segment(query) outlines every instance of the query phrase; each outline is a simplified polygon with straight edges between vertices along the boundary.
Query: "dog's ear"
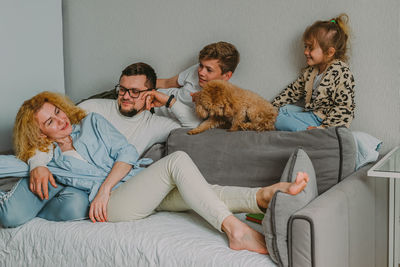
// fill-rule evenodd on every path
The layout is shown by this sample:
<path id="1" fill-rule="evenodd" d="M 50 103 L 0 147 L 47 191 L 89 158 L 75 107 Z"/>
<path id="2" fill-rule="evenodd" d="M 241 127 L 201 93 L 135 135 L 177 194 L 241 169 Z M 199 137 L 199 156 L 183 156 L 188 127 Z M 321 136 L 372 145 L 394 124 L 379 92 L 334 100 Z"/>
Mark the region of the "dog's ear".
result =
<path id="1" fill-rule="evenodd" d="M 195 99 L 196 109 L 195 107 L 196 113 L 200 118 L 205 119 L 209 117 L 209 111 L 208 113 L 210 103 L 209 101 L 209 97 L 207 92 L 202 90 L 196 93 L 195 94 Z"/>
<path id="2" fill-rule="evenodd" d="M 196 102 L 196 112 L 198 116 L 202 119 L 205 119 L 209 117 L 209 113 L 208 112 L 201 103 Z"/>
<path id="3" fill-rule="evenodd" d="M 222 117 L 224 114 L 224 106 L 219 103 L 216 103 L 212 105 L 210 109 L 210 115 L 214 116 L 218 116 Z"/>
<path id="4" fill-rule="evenodd" d="M 234 111 L 233 107 L 231 103 L 226 103 L 226 105 L 225 105 L 223 113 L 224 113 L 224 116 L 229 117 L 233 117 L 234 115 Z"/>
<path id="5" fill-rule="evenodd" d="M 229 89 L 230 84 L 224 81 L 220 80 L 215 80 L 208 83 L 207 82 L 207 87 L 205 91 L 205 92 L 209 98 L 210 107 L 209 108 L 210 115 L 214 116 L 224 117 L 226 114 L 226 106 L 231 104 L 230 103 L 231 97 L 232 97 Z M 229 107 L 228 110 L 232 110 Z"/>

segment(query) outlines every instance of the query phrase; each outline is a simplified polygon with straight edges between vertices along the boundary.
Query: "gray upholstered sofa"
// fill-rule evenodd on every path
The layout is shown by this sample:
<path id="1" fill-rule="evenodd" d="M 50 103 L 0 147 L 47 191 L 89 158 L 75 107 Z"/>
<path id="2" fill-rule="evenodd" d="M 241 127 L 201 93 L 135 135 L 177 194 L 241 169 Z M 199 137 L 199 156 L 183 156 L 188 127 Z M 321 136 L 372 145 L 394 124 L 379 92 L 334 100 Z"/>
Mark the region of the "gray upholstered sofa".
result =
<path id="1" fill-rule="evenodd" d="M 265 186 L 278 182 L 287 160 L 295 148 L 300 146 L 306 151 L 313 163 L 316 173 L 319 196 L 305 207 L 293 214 L 289 224 L 288 241 L 290 266 L 375 266 L 375 259 L 374 254 L 368 251 L 375 251 L 375 212 L 374 181 L 367 177 L 366 173 L 370 165 L 364 167 L 355 172 L 355 159 L 357 151 L 352 133 L 346 128 L 340 127 L 327 129 L 318 129 L 296 133 L 286 132 L 233 132 L 229 133 L 220 129 L 211 130 L 195 136 L 186 135 L 186 129 L 179 129 L 172 132 L 168 139 L 166 151 L 162 152 L 162 146 L 154 147 L 148 152 L 148 156 L 156 158 L 163 153 L 168 154 L 178 150 L 183 150 L 190 155 L 205 177 L 212 184 L 250 186 Z"/>
<path id="2" fill-rule="evenodd" d="M 333 128 L 324 130 L 317 129 L 298 133 L 280 132 L 229 132 L 219 129 L 210 130 L 195 136 L 186 135 L 187 129 L 177 129 L 171 133 L 166 144 L 155 144 L 144 156 L 156 159 L 178 150 L 183 150 L 190 155 L 208 181 L 213 184 L 247 186 L 265 186 L 278 182 L 287 160 L 294 149 L 301 145 L 313 162 L 316 174 L 319 196 L 307 205 L 292 215 L 288 228 L 289 260 L 291 266 L 340 266 L 363 267 L 375 265 L 374 250 L 375 246 L 374 209 L 375 204 L 373 182 L 366 177 L 367 166 L 354 173 L 356 148 L 351 132 L 345 128 Z M 121 223 L 99 223 L 93 224 L 88 221 L 68 222 L 50 222 L 37 218 L 20 227 L 13 229 L 0 229 L 0 265 L 9 266 L 154 266 L 277 266 L 266 256 L 249 252 L 228 250 L 226 238 L 211 227 L 195 214 L 160 212 L 140 221 Z"/>

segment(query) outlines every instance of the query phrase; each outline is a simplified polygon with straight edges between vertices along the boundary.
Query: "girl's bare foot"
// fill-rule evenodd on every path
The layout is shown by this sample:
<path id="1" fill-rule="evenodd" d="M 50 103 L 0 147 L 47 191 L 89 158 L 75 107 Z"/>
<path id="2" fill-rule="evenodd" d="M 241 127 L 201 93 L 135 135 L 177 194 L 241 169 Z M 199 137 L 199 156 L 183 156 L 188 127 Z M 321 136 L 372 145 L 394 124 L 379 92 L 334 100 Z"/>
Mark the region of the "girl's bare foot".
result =
<path id="1" fill-rule="evenodd" d="M 264 236 L 260 233 L 249 227 L 249 226 L 242 222 L 232 215 L 230 215 L 223 221 L 222 225 L 222 229 L 227 235 L 229 242 L 229 248 L 236 250 L 247 250 L 255 252 L 262 254 L 269 254 L 266 247 L 265 240 Z"/>
<path id="2" fill-rule="evenodd" d="M 262 188 L 256 193 L 256 198 L 258 206 L 262 209 L 267 209 L 270 201 L 277 190 L 287 194 L 296 195 L 302 191 L 306 186 L 309 180 L 308 174 L 304 172 L 298 172 L 296 178 L 295 182 L 291 183 L 292 182 L 280 182 L 270 186 Z"/>

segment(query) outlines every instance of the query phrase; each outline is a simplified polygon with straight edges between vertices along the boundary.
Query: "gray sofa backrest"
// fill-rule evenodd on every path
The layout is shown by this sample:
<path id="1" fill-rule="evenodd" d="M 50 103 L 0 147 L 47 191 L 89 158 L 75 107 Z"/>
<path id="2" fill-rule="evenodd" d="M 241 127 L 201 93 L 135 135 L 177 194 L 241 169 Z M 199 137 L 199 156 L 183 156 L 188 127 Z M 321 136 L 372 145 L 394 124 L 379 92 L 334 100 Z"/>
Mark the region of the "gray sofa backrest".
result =
<path id="1" fill-rule="evenodd" d="M 301 146 L 307 153 L 312 161 L 316 172 L 318 188 L 320 194 L 328 189 L 353 172 L 355 168 L 356 148 L 352 134 L 347 128 L 338 127 L 326 129 L 317 129 L 299 132 L 285 132 L 281 131 L 259 132 L 247 131 L 231 132 L 221 129 L 213 129 L 194 136 L 187 134 L 188 129 L 183 128 L 174 130 L 169 136 L 166 147 L 166 155 L 179 150 L 187 152 L 210 184 L 245 186 L 251 187 L 266 186 L 278 182 L 288 158 L 295 148 Z"/>

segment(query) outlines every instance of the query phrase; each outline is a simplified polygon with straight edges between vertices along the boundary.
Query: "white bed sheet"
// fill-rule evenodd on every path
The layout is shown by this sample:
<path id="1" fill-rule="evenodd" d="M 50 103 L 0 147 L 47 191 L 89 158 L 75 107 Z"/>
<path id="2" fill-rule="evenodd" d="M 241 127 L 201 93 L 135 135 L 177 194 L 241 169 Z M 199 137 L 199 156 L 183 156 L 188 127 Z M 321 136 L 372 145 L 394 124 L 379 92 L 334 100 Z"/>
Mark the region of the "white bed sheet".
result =
<path id="1" fill-rule="evenodd" d="M 134 222 L 112 223 L 92 223 L 87 220 L 71 222 L 52 222 L 37 218 L 20 227 L 12 229 L 0 229 L 0 266 L 156 266 L 230 266 L 276 266 L 268 256 L 246 251 L 235 251 L 228 248 L 228 242 L 225 235 L 217 231 L 195 213 L 189 212 L 182 213 L 166 212 L 159 212 L 147 218 Z"/>

